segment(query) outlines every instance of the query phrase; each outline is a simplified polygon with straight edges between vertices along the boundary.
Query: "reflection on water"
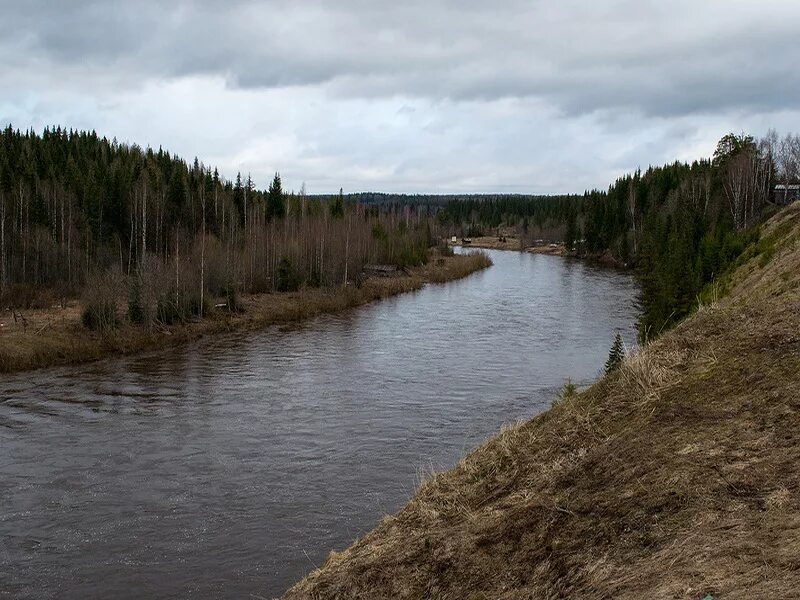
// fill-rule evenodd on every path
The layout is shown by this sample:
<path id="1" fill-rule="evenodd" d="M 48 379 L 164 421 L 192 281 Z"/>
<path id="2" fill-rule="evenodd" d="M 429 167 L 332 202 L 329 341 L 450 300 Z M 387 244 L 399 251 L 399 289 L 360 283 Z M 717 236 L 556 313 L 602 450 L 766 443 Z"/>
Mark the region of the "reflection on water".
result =
<path id="1" fill-rule="evenodd" d="M 224 336 L 181 348 L 87 365 L 3 377 L 0 388 L 0 597 L 41 598 L 272 597 L 324 560 L 330 550 L 343 548 L 408 499 L 422 470 L 444 469 L 507 422 L 530 417 L 545 408 L 566 378 L 587 383 L 599 373 L 616 330 L 631 344 L 635 338 L 636 288 L 629 275 L 554 257 L 491 251 L 495 267 L 461 281 L 434 286 L 339 315 L 320 317 L 294 328 Z"/>

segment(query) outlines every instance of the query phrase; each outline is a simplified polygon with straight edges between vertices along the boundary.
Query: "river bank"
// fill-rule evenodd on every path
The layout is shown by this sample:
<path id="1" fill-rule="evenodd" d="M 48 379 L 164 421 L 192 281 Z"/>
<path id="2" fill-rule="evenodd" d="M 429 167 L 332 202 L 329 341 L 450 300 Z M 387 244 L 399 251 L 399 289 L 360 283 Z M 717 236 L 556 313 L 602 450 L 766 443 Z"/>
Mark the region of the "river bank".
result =
<path id="1" fill-rule="evenodd" d="M 584 254 L 568 250 L 563 242 L 553 243 L 541 241 L 533 245 L 526 245 L 519 237 L 510 236 L 485 236 L 469 238 L 469 243 L 464 241 L 453 243 L 452 240 L 446 241 L 449 245 L 467 248 L 473 248 L 527 252 L 535 254 L 585 259 L 599 266 L 613 268 L 624 269 L 629 267 L 619 260 L 608 250 L 602 253 L 592 254 Z"/>
<path id="2" fill-rule="evenodd" d="M 728 294 L 626 360 L 619 369 L 580 394 L 563 392 L 550 410 L 533 419 L 507 429 L 464 458 L 454 469 L 429 478 L 405 507 L 341 553 L 332 553 L 324 565 L 290 590 L 285 598 L 516 598 L 611 597 L 617 598 L 792 597 L 800 582 L 797 565 L 800 500 L 800 430 L 797 426 L 800 402 L 800 204 L 783 211 L 766 226 L 761 237 L 770 243 L 754 247 L 729 281 Z"/>
<path id="3" fill-rule="evenodd" d="M 506 236 L 483 236 L 467 238 L 461 238 L 460 241 L 453 242 L 452 239 L 447 240 L 448 245 L 469 248 L 475 248 L 496 250 L 519 251 L 558 256 L 566 256 L 570 255 L 563 243 L 547 243 L 543 242 L 532 245 L 527 245 L 518 237 L 510 235 Z"/>
<path id="4" fill-rule="evenodd" d="M 406 275 L 368 278 L 361 287 L 350 286 L 333 290 L 311 288 L 296 292 L 243 295 L 240 300 L 243 310 L 237 314 L 219 310 L 203 320 L 180 325 L 159 327 L 149 331 L 125 321 L 113 332 L 102 334 L 88 330 L 81 323 L 81 306 L 73 300 L 64 308 L 36 309 L 23 311 L 15 316 L 9 310 L 0 315 L 0 374 L 51 366 L 83 363 L 114 355 L 129 354 L 172 345 L 182 344 L 206 335 L 237 330 L 250 330 L 277 324 L 299 321 L 321 314 L 341 311 L 394 295 L 419 289 L 427 283 L 440 283 L 461 278 L 492 264 L 484 254 L 433 257 L 427 265 L 410 269 Z M 120 302 L 120 313 L 125 312 Z"/>
<path id="5" fill-rule="evenodd" d="M 461 238 L 453 244 L 452 240 L 448 240 L 448 244 L 454 246 L 468 247 L 485 249 L 502 250 L 520 251 L 525 249 L 520 239 L 514 236 L 479 236 L 481 237 Z M 463 240 L 468 238 L 469 242 Z"/>

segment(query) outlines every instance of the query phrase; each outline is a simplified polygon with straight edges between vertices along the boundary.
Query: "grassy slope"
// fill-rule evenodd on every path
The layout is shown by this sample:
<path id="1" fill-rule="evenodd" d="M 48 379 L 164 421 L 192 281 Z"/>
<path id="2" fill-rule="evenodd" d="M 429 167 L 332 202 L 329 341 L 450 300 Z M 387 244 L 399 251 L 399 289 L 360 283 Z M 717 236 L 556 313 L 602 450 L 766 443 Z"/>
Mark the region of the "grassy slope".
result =
<path id="1" fill-rule="evenodd" d="M 728 297 L 707 307 L 630 359 L 618 371 L 577 396 L 561 400 L 548 412 L 504 431 L 462 460 L 454 469 L 431 478 L 397 515 L 385 518 L 378 527 L 342 553 L 331 554 L 325 565 L 290 590 L 285 598 L 450 598 L 454 599 L 569 598 L 732 598 L 795 598 L 800 590 L 800 311 L 800 203 L 774 217 L 763 236 L 772 240 L 767 256 L 755 256 L 735 273 Z"/>
<path id="2" fill-rule="evenodd" d="M 159 347 L 178 344 L 203 336 L 225 331 L 261 328 L 270 325 L 300 320 L 324 313 L 333 313 L 393 295 L 418 289 L 428 282 L 443 282 L 464 277 L 475 271 L 489 266 L 491 262 L 485 254 L 433 258 L 426 266 L 412 269 L 409 276 L 381 279 L 369 279 L 362 287 L 333 290 L 310 289 L 297 292 L 243 296 L 244 312 L 232 315 L 222 311 L 199 322 L 163 328 L 149 332 L 138 326 L 126 324 L 109 334 L 104 335 L 86 330 L 80 323 L 80 308 L 76 303 L 65 309 L 50 309 L 42 311 L 24 311 L 28 324 L 24 327 L 7 314 L 0 321 L 0 373 L 17 371 L 61 364 L 71 364 L 96 360 L 112 354 L 128 354 Z"/>

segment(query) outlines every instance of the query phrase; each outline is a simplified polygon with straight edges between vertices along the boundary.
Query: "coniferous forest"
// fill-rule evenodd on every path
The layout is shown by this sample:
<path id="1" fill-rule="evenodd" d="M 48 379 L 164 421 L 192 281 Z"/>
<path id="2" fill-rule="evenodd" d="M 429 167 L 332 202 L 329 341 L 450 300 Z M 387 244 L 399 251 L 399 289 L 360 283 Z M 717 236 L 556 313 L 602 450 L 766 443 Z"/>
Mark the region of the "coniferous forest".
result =
<path id="1" fill-rule="evenodd" d="M 513 226 L 527 243 L 541 236 L 562 241 L 578 254 L 605 255 L 637 270 L 644 310 L 639 329 L 643 338 L 653 337 L 688 314 L 711 284 L 724 284 L 724 273 L 757 237 L 757 225 L 778 199 L 771 194 L 775 184 L 796 182 L 800 163 L 800 139 L 794 135 L 779 136 L 773 130 L 761 140 L 744 134 L 724 136 L 710 159 L 650 168 L 621 177 L 606 190 L 559 196 L 414 196 L 375 194 L 316 196 L 284 191 L 278 173 L 265 191 L 257 189 L 249 175 L 230 181 L 195 159 L 191 164 L 165 151 L 126 145 L 86 132 L 55 128 L 23 132 L 8 127 L 0 133 L 0 294 L 4 306 L 28 307 L 110 288 L 127 290 L 132 320 L 171 322 L 203 314 L 211 298 L 225 297 L 233 307 L 238 291 L 257 292 L 340 285 L 356 277 L 366 263 L 421 264 L 437 236 L 457 230 L 471 236 L 502 226 Z M 102 301 L 86 301 L 101 307 L 86 316 L 87 324 L 103 326 Z"/>
<path id="2" fill-rule="evenodd" d="M 712 295 L 723 291 L 726 270 L 758 239 L 758 224 L 785 200 L 779 193 L 773 193 L 776 184 L 795 183 L 800 175 L 800 136 L 789 134 L 781 137 L 773 130 L 760 140 L 745 134 L 728 134 L 720 140 L 713 157 L 688 164 L 679 162 L 626 175 L 618 179 L 605 191 L 591 190 L 580 196 L 551 197 L 534 202 L 505 199 L 484 202 L 454 201 L 446 205 L 441 220 L 471 232 L 512 224 L 524 240 L 533 227 L 555 236 L 578 254 L 609 257 L 615 262 L 634 268 L 640 283 L 643 312 L 639 326 L 642 339 L 652 338 L 679 321 L 695 308 L 704 293 Z"/>
<path id="3" fill-rule="evenodd" d="M 87 305 L 99 307 L 85 315 L 86 324 L 102 327 L 106 318 L 100 298 L 111 294 L 110 289 L 127 289 L 132 320 L 170 322 L 204 314 L 211 297 L 226 297 L 233 306 L 237 292 L 289 291 L 304 286 L 335 286 L 357 277 L 365 263 L 376 262 L 402 266 L 424 263 L 433 235 L 430 222 L 413 210 L 377 211 L 344 202 L 342 197 L 326 203 L 301 193 L 285 193 L 277 173 L 266 191 L 258 190 L 249 176 L 228 181 L 196 159 L 191 164 L 162 150 L 145 149 L 108 140 L 93 133 L 46 128 L 41 135 L 7 128 L 0 133 L 0 295 L 4 305 L 25 308 L 84 294 Z"/>

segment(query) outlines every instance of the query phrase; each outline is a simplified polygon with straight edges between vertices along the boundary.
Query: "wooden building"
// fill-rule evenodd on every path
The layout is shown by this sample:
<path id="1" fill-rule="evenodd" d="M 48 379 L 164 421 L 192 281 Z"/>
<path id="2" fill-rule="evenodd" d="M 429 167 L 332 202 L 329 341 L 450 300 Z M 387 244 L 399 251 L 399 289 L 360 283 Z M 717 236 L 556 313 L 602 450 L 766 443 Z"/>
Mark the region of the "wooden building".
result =
<path id="1" fill-rule="evenodd" d="M 773 193 L 773 202 L 778 205 L 786 205 L 796 200 L 800 200 L 800 184 L 788 184 L 790 185 L 780 184 L 775 186 Z"/>

